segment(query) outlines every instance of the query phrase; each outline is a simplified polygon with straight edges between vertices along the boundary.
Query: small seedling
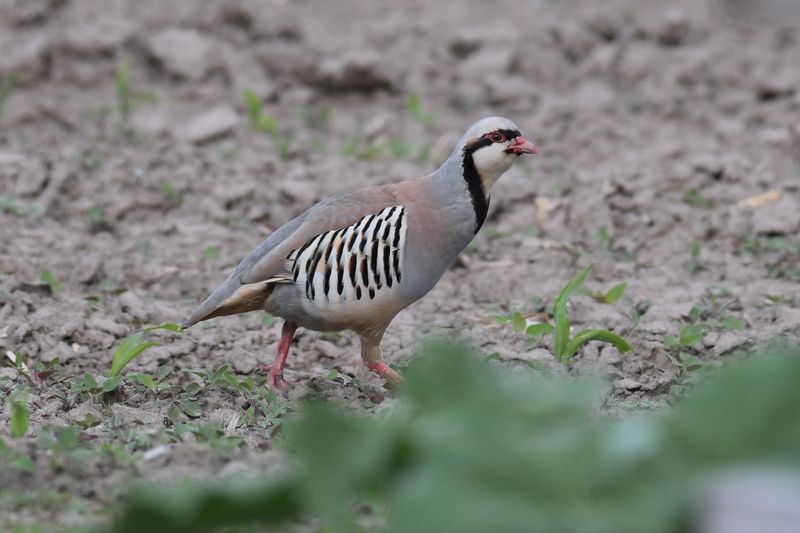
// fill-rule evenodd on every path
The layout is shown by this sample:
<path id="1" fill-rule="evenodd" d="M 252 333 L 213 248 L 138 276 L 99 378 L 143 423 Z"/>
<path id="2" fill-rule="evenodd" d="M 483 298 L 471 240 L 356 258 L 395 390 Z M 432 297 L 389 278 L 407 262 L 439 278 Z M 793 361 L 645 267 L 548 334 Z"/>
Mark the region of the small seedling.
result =
<path id="1" fill-rule="evenodd" d="M 128 58 L 124 57 L 117 67 L 116 79 L 117 99 L 117 110 L 122 118 L 127 118 L 136 106 L 143 103 L 155 104 L 158 100 L 153 93 L 143 92 L 134 93 L 131 88 L 131 64 Z"/>
<path id="2" fill-rule="evenodd" d="M 586 329 L 579 332 L 570 338 L 570 330 L 571 326 L 567 306 L 568 300 L 579 290 L 586 279 L 593 265 L 590 264 L 579 272 L 562 290 L 554 301 L 553 308 L 555 327 L 554 356 L 564 364 L 567 364 L 576 351 L 589 341 L 597 340 L 609 343 L 615 346 L 621 354 L 631 350 L 631 346 L 620 336 L 604 329 Z"/>
<path id="3" fill-rule="evenodd" d="M 633 324 L 633 328 L 638 326 L 642 316 L 649 310 L 652 305 L 651 300 L 647 299 L 636 303 L 631 310 L 629 315 L 631 320 Z"/>
<path id="4" fill-rule="evenodd" d="M 407 99 L 407 109 L 411 119 L 427 127 L 430 127 L 434 125 L 436 121 L 436 116 L 432 113 L 424 112 L 422 108 L 421 100 L 418 94 L 412 92 Z"/>
<path id="5" fill-rule="evenodd" d="M 711 201 L 701 195 L 699 191 L 695 188 L 690 188 L 685 191 L 683 196 L 683 200 L 686 204 L 705 209 L 710 209 L 712 205 Z"/>
<path id="6" fill-rule="evenodd" d="M 627 287 L 627 283 L 619 283 L 606 292 L 594 292 L 587 289 L 581 289 L 578 294 L 589 296 L 597 302 L 603 304 L 612 305 L 618 301 L 624 294 Z"/>
<path id="7" fill-rule="evenodd" d="M 395 138 L 389 141 L 389 147 L 393 157 L 400 159 L 408 158 L 411 152 L 411 148 L 408 142 L 404 140 Z"/>
<path id="8" fill-rule="evenodd" d="M 118 377 L 124 368 L 132 361 L 148 348 L 160 345 L 160 343 L 149 341 L 144 341 L 145 335 L 157 330 L 164 330 L 176 332 L 182 331 L 179 325 L 170 323 L 166 323 L 158 326 L 150 327 L 135 333 L 122 341 L 116 350 L 113 357 L 111 368 L 108 374 L 108 378 L 113 378 Z"/>
<path id="9" fill-rule="evenodd" d="M 182 200 L 182 196 L 180 192 L 176 191 L 171 183 L 167 180 L 162 180 L 160 185 L 163 193 L 169 202 L 176 206 L 181 204 Z"/>
<path id="10" fill-rule="evenodd" d="M 690 253 L 690 258 L 684 265 L 687 270 L 692 274 L 696 274 L 698 272 L 703 269 L 703 265 L 700 259 L 701 251 L 701 246 L 699 242 L 693 242 L 691 246 Z"/>
<path id="11" fill-rule="evenodd" d="M 244 89 L 243 94 L 249 118 L 250 126 L 252 131 L 266 134 L 270 139 L 278 155 L 282 159 L 288 159 L 291 154 L 291 148 L 294 138 L 290 135 L 281 135 L 278 130 L 278 122 L 276 118 L 272 116 L 264 114 L 263 107 L 260 97 L 253 91 L 249 89 Z"/>
<path id="12" fill-rule="evenodd" d="M 92 207 L 87 212 L 90 222 L 95 225 L 103 223 L 104 217 L 102 210 L 98 207 Z"/>
<path id="13" fill-rule="evenodd" d="M 220 257 L 219 256 L 219 248 L 216 246 L 210 245 L 205 247 L 204 252 L 204 257 L 208 259 L 212 259 Z"/>
<path id="14" fill-rule="evenodd" d="M 128 116 L 135 106 L 141 103 L 156 103 L 157 99 L 154 94 L 145 92 L 133 93 L 131 87 L 130 62 L 127 57 L 122 59 L 117 68 L 116 75 L 116 86 L 117 108 L 120 116 L 124 118 Z"/>
<path id="15" fill-rule="evenodd" d="M 48 270 L 42 271 L 40 279 L 49 286 L 51 293 L 54 294 L 61 290 L 61 282 Z"/>
<path id="16" fill-rule="evenodd" d="M 555 325 L 547 323 L 529 323 L 521 313 L 516 312 L 507 317 L 497 316 L 492 317 L 501 324 L 508 325 L 519 331 L 524 331 L 526 335 L 526 346 L 533 345 L 542 335 L 555 332 L 553 351 L 555 357 L 563 364 L 567 364 L 580 347 L 589 342 L 595 340 L 612 344 L 623 354 L 631 349 L 630 344 L 617 334 L 604 329 L 584 329 L 570 337 L 571 327 L 567 306 L 568 301 L 573 295 L 578 294 L 592 267 L 591 263 L 579 272 L 562 290 L 553 303 L 553 318 Z"/>
<path id="17" fill-rule="evenodd" d="M 277 119 L 263 113 L 263 107 L 260 97 L 253 91 L 249 89 L 244 89 L 243 95 L 249 118 L 250 126 L 253 131 L 271 134 L 276 132 L 277 128 Z"/>
<path id="18" fill-rule="evenodd" d="M 23 391 L 24 392 L 19 393 L 11 399 L 10 433 L 13 438 L 20 438 L 24 436 L 28 430 L 29 420 L 27 405 L 27 393 Z"/>
<path id="19" fill-rule="evenodd" d="M 670 348 L 686 348 L 694 346 L 704 338 L 705 334 L 702 328 L 694 324 L 690 324 L 682 327 L 678 335 L 669 335 L 664 338 L 665 345 Z"/>
<path id="20" fill-rule="evenodd" d="M 5 106 L 6 102 L 16 83 L 16 79 L 13 75 L 4 79 L 0 87 L 0 122 L 2 122 L 4 114 Z"/>

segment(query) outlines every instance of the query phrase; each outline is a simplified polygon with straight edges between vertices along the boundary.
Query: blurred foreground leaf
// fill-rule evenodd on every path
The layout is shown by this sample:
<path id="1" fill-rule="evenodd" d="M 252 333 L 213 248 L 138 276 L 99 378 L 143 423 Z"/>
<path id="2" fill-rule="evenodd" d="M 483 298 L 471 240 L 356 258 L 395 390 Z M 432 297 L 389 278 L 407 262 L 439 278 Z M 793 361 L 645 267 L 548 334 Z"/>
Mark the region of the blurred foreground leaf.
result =
<path id="1" fill-rule="evenodd" d="M 777 348 L 728 367 L 700 384 L 672 410 L 658 416 L 637 414 L 620 418 L 597 414 L 607 388 L 599 381 L 511 374 L 450 345 L 431 345 L 409 366 L 403 391 L 406 403 L 385 416 L 360 417 L 330 406 L 310 404 L 299 420 L 286 423 L 286 448 L 295 459 L 291 476 L 245 485 L 240 482 L 206 489 L 146 486 L 133 492 L 114 522 L 114 531 L 173 530 L 204 531 L 238 525 L 276 525 L 319 518 L 321 530 L 348 531 L 360 528 L 364 512 L 390 531 L 580 531 L 649 532 L 686 530 L 692 519 L 699 485 L 719 468 L 738 465 L 800 467 L 800 348 Z"/>

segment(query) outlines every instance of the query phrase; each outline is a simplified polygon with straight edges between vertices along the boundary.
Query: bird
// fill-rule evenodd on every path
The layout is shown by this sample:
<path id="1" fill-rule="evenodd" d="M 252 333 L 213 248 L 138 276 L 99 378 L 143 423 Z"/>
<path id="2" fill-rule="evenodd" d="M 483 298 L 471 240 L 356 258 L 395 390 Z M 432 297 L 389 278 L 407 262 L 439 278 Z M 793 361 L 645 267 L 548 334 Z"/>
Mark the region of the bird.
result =
<path id="1" fill-rule="evenodd" d="M 316 331 L 353 331 L 360 337 L 361 359 L 368 369 L 391 383 L 402 383 L 402 376 L 385 362 L 379 345 L 388 327 L 398 313 L 428 293 L 481 228 L 487 216 L 492 185 L 524 154 L 538 154 L 536 146 L 524 137 L 513 122 L 497 115 L 480 119 L 467 129 L 445 162 L 435 172 L 416 179 L 341 193 L 324 199 L 273 232 L 236 266 L 232 273 L 182 322 L 182 329 L 215 317 L 262 310 L 284 320 L 275 360 L 256 371 L 267 376 L 267 385 L 275 391 L 286 392 L 292 387 L 283 377 L 290 346 L 298 327 Z"/>

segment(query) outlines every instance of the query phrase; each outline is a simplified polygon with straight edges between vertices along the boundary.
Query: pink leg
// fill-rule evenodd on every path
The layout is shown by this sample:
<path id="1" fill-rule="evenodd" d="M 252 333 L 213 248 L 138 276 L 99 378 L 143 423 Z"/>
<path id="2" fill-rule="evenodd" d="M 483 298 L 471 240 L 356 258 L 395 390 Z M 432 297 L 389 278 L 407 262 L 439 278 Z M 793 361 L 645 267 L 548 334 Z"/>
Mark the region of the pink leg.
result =
<path id="1" fill-rule="evenodd" d="M 383 333 L 382 331 L 379 335 L 372 337 L 361 337 L 361 343 L 362 359 L 366 367 L 371 371 L 395 384 L 399 384 L 403 382 L 403 378 L 383 360 L 379 344 Z"/>
<path id="2" fill-rule="evenodd" d="M 283 378 L 283 370 L 292 340 L 298 325 L 287 321 L 283 323 L 281 339 L 279 343 L 277 356 L 271 364 L 261 366 L 256 372 L 262 374 L 268 374 L 268 384 L 271 389 L 278 391 L 287 391 L 292 387 Z"/>
<path id="3" fill-rule="evenodd" d="M 380 376 L 396 384 L 399 384 L 403 382 L 403 378 L 383 360 L 375 362 L 364 362 L 368 369 Z"/>

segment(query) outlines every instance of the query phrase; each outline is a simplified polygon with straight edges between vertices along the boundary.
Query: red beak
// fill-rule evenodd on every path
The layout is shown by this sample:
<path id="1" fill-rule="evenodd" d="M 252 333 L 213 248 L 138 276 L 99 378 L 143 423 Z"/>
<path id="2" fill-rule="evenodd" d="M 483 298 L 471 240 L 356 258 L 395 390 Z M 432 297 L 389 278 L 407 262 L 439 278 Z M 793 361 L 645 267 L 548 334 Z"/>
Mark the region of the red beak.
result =
<path id="1" fill-rule="evenodd" d="M 521 136 L 517 136 L 507 150 L 509 152 L 517 155 L 528 154 L 537 154 L 538 150 L 534 144 Z"/>

